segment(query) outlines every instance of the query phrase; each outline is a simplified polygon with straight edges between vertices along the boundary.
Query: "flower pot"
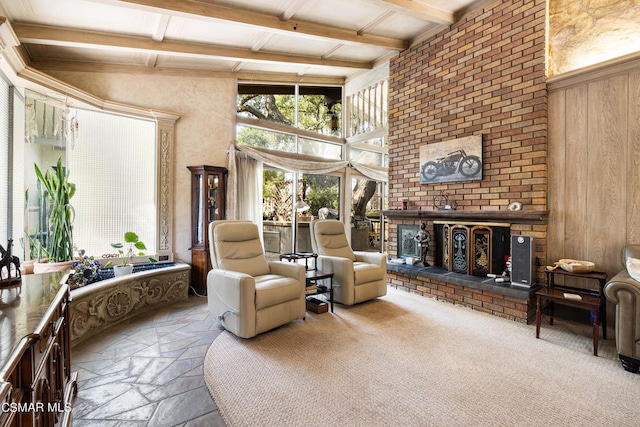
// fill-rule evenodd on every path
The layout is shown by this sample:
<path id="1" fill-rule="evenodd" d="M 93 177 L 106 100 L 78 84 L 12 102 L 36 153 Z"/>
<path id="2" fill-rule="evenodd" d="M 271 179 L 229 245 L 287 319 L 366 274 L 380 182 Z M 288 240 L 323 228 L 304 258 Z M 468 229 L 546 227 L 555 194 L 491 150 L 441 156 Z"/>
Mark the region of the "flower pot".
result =
<path id="1" fill-rule="evenodd" d="M 132 274 L 133 270 L 133 265 L 129 264 L 125 265 L 116 265 L 113 267 L 114 271 L 114 276 L 117 277 L 126 276 L 124 275 Z"/>
<path id="2" fill-rule="evenodd" d="M 33 267 L 33 273 L 36 274 L 52 272 L 61 271 L 65 271 L 70 269 L 73 261 L 55 262 L 46 262 L 45 260 L 41 260 L 41 262 L 34 262 Z"/>
<path id="3" fill-rule="evenodd" d="M 22 269 L 21 274 L 26 275 L 30 274 L 34 274 L 34 265 L 35 261 L 33 260 L 26 260 L 22 262 Z"/>

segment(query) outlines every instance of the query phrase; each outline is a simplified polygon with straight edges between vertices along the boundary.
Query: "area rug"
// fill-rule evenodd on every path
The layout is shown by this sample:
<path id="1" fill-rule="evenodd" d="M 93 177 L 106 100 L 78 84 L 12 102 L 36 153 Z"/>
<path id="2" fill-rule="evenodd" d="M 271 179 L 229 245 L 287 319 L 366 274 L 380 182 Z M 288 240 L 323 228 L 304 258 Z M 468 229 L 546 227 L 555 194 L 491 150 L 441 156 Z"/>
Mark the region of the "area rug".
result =
<path id="1" fill-rule="evenodd" d="M 334 313 L 308 314 L 306 319 L 294 322 L 249 340 L 238 338 L 227 332 L 220 334 L 208 350 L 204 365 L 205 382 L 227 426 L 561 426 L 598 425 L 633 426 L 640 418 L 640 375 L 624 371 L 616 357 L 614 339 L 602 341 L 598 358 L 592 355 L 590 328 L 557 322 L 543 324 L 540 339 L 535 339 L 535 326 L 517 323 L 466 308 L 390 288 L 387 296 L 351 307 L 337 305 Z"/>

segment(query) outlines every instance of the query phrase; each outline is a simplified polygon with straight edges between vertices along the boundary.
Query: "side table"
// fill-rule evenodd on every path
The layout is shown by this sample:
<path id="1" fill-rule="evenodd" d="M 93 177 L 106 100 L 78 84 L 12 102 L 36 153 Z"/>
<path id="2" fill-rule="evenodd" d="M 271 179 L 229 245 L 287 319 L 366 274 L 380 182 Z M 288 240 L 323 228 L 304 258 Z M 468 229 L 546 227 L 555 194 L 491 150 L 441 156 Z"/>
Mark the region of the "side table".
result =
<path id="1" fill-rule="evenodd" d="M 279 261 L 286 260 L 290 262 L 296 262 L 301 259 L 304 259 L 305 265 L 305 270 L 313 270 L 317 269 L 317 259 L 318 255 L 314 253 L 308 252 L 297 252 L 295 253 L 287 253 L 279 255 Z M 313 258 L 313 269 L 309 265 L 309 260 Z"/>
<path id="2" fill-rule="evenodd" d="M 328 292 L 329 294 L 330 309 L 333 314 L 334 310 L 334 293 L 332 279 L 335 273 L 321 270 L 307 270 L 306 273 L 306 287 L 316 285 L 316 291 L 308 294 L 307 292 L 307 296 L 311 295 L 315 295 L 322 294 Z M 330 279 L 330 285 L 328 290 L 323 291 L 318 289 L 318 280 Z"/>
<path id="3" fill-rule="evenodd" d="M 607 280 L 607 274 L 603 272 L 577 273 L 568 272 L 560 269 L 554 270 L 546 270 L 546 287 L 536 292 L 536 338 L 539 338 L 541 318 L 541 307 L 543 299 L 549 301 L 549 310 L 550 324 L 553 324 L 554 311 L 553 310 L 555 302 L 562 305 L 583 309 L 590 311 L 593 317 L 593 341 L 594 355 L 597 356 L 599 332 L 598 327 L 600 321 L 602 323 L 603 335 L 603 339 L 606 339 L 606 300 L 603 293 L 603 290 Z M 598 289 L 592 288 L 588 289 L 556 284 L 555 281 L 556 276 L 561 276 L 584 279 L 598 282 Z"/>

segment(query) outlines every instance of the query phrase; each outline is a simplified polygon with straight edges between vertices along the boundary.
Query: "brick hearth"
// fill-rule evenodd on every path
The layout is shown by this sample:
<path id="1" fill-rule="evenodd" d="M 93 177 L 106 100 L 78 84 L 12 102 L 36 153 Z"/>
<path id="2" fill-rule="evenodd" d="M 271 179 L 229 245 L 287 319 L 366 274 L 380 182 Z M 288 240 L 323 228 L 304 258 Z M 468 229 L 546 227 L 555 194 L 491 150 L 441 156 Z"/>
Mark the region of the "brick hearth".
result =
<path id="1" fill-rule="evenodd" d="M 393 287 L 423 296 L 434 298 L 454 304 L 461 305 L 500 317 L 528 324 L 534 323 L 535 315 L 535 298 L 534 293 L 540 286 L 527 289 L 519 288 L 509 284 L 497 284 L 491 279 L 448 272 L 447 270 L 437 267 L 420 267 L 389 263 L 387 271 L 388 275 L 388 284 Z"/>

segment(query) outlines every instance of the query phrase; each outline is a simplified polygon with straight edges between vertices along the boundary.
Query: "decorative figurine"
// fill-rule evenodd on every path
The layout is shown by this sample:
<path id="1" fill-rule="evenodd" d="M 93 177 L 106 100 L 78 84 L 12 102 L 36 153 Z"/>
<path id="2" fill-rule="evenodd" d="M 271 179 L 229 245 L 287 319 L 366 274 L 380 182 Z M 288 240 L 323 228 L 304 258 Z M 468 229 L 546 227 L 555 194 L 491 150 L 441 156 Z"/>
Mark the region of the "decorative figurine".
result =
<path id="1" fill-rule="evenodd" d="M 0 244 L 0 285 L 7 285 L 21 281 L 20 262 L 18 257 L 12 255 L 12 247 L 13 243 L 12 239 L 9 239 L 6 251 Z M 6 268 L 6 277 L 3 276 L 3 272 Z M 13 263 L 14 269 L 11 269 Z"/>
<path id="2" fill-rule="evenodd" d="M 421 249 L 421 259 L 423 266 L 427 267 L 430 266 L 426 259 L 431 240 L 430 232 L 426 229 L 427 225 L 423 222 L 420 227 L 420 231 L 418 233 L 414 238 L 414 239 L 418 244 Z"/>

